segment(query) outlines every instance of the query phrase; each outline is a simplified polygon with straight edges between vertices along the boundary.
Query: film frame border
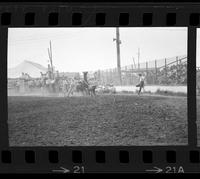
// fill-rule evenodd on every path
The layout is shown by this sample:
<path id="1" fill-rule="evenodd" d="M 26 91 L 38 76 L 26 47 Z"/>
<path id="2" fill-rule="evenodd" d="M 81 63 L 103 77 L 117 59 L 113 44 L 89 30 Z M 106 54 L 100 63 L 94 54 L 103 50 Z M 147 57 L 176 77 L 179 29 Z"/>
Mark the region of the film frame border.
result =
<path id="1" fill-rule="evenodd" d="M 91 3 L 83 4 L 51 3 L 47 5 L 47 3 L 41 4 L 36 3 L 30 4 L 20 3 L 9 5 L 5 3 L 0 5 L 0 13 L 1 17 L 0 24 L 0 51 L 1 67 L 0 83 L 1 81 L 0 93 L 3 97 L 0 103 L 0 119 L 2 125 L 0 125 L 0 143 L 1 157 L 0 164 L 1 172 L 29 172 L 51 172 L 57 167 L 62 166 L 70 168 L 70 172 L 77 172 L 81 173 L 86 172 L 144 172 L 149 168 L 156 166 L 160 167 L 166 172 L 166 167 L 178 167 L 182 166 L 188 172 L 200 172 L 199 167 L 199 147 L 197 147 L 196 105 L 196 72 L 196 42 L 196 32 L 198 27 L 200 27 L 200 4 L 192 4 L 172 3 L 165 3 L 154 5 L 153 3 L 149 4 L 139 3 L 116 3 L 115 5 L 106 3 L 93 4 Z M 123 27 L 187 27 L 188 29 L 188 127 L 188 145 L 184 146 L 110 146 L 100 147 L 96 146 L 62 147 L 9 147 L 8 142 L 7 109 L 7 33 L 8 27 L 95 27 L 114 27 L 118 26 Z M 75 169 L 72 167 L 80 167 Z"/>

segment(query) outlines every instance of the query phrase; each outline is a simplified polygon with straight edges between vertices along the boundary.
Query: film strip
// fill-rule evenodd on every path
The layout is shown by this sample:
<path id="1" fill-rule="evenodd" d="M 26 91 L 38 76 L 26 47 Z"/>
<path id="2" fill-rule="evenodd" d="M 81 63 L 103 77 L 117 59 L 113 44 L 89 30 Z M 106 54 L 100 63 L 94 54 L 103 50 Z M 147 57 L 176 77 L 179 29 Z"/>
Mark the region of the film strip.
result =
<path id="1" fill-rule="evenodd" d="M 4 3 L 0 3 L 0 45 L 1 73 L 0 78 L 1 84 L 0 91 L 1 95 L 0 106 L 0 149 L 1 153 L 0 168 L 0 173 L 198 173 L 200 170 L 200 161 L 198 141 L 200 136 L 198 123 L 198 109 L 198 65 L 197 53 L 198 49 L 198 29 L 200 25 L 200 4 L 164 3 L 120 3 L 61 3 L 14 3 L 10 4 Z M 175 101 L 179 107 L 172 103 L 168 103 L 164 105 L 170 107 L 164 110 L 166 126 L 161 129 L 151 130 L 153 139 L 156 135 L 165 135 L 163 142 L 151 143 L 145 142 L 146 138 L 141 136 L 137 142 L 130 142 L 130 139 L 136 137 L 137 132 L 141 135 L 140 130 L 143 130 L 143 135 L 150 127 L 144 119 L 143 124 L 132 123 L 129 119 L 135 119 L 133 116 L 126 119 L 130 122 L 122 121 L 121 125 L 119 120 L 109 122 L 110 116 L 105 124 L 110 126 L 118 125 L 122 127 L 117 129 L 113 135 L 123 130 L 121 139 L 118 135 L 113 140 L 109 132 L 114 128 L 98 127 L 95 126 L 104 124 L 94 123 L 91 119 L 86 125 L 82 122 L 72 121 L 77 118 L 64 111 L 70 109 L 63 107 L 55 107 L 63 102 L 63 98 L 59 99 L 58 103 L 54 103 L 57 99 L 55 96 L 45 97 L 46 101 L 52 98 L 52 101 L 39 108 L 43 109 L 49 106 L 54 107 L 47 109 L 55 112 L 50 112 L 50 116 L 38 118 L 36 113 L 42 116 L 43 112 L 35 112 L 35 117 L 30 120 L 32 114 L 29 114 L 36 109 L 25 108 L 29 103 L 36 105 L 43 104 L 45 101 L 37 101 L 39 97 L 35 96 L 28 100 L 23 97 L 13 95 L 9 98 L 8 81 L 19 77 L 9 77 L 9 64 L 15 63 L 12 58 L 16 60 L 22 57 L 23 49 L 18 54 L 16 44 L 23 45 L 25 54 L 27 43 L 24 46 L 23 33 L 27 33 L 22 29 L 30 29 L 39 30 L 27 38 L 28 43 L 38 43 L 34 46 L 39 52 L 41 46 L 39 39 L 59 39 L 66 38 L 61 35 L 58 38 L 53 36 L 62 29 L 102 29 L 117 29 L 121 30 L 130 28 L 135 29 L 156 29 L 173 28 L 177 30 L 186 28 L 186 40 L 187 68 L 186 75 L 187 81 L 185 87 L 187 91 L 185 99 L 187 108 L 180 113 L 174 118 L 170 118 L 167 114 L 166 110 L 174 114 L 173 107 L 177 110 L 182 109 L 181 105 L 177 102 L 182 96 Z M 68 138 L 78 135 L 75 131 L 80 132 L 86 139 L 87 135 L 94 136 L 88 144 L 84 138 L 82 142 L 76 143 L 76 139 L 81 137 L 74 138 L 74 141 L 70 139 L 70 144 L 64 135 L 62 139 L 52 133 L 50 140 L 46 134 L 42 133 L 48 128 L 47 133 L 58 131 L 63 131 L 64 129 L 56 129 L 57 123 L 53 126 L 54 122 L 47 120 L 57 113 L 55 109 L 59 108 L 60 113 L 65 114 L 64 121 L 58 120 L 62 125 L 67 127 L 66 131 L 72 131 L 68 134 Z M 141 98 L 134 94 L 134 99 L 131 103 L 126 96 L 127 104 L 123 100 L 123 94 L 117 92 L 115 97 L 115 104 L 122 102 L 121 106 L 111 114 L 116 118 L 122 119 L 124 115 L 128 115 L 129 111 L 125 111 L 119 114 L 117 112 L 123 105 L 127 107 L 133 103 L 136 107 L 141 104 L 143 106 L 137 108 L 139 114 L 138 121 L 142 121 L 145 115 L 149 116 L 151 114 L 142 110 L 147 108 L 139 99 L 146 100 L 145 95 Z M 82 99 L 96 101 L 90 105 L 89 111 L 96 110 L 91 107 L 98 101 L 103 111 L 103 115 L 109 113 L 107 110 L 111 104 L 101 102 L 111 97 L 108 95 L 97 94 L 97 97 L 87 96 Z M 99 113 L 92 116 L 87 112 L 86 117 L 79 113 L 82 109 L 75 112 L 79 116 L 83 116 L 79 120 L 87 122 L 87 118 L 101 121 L 101 117 L 95 118 Z M 159 106 L 152 113 L 157 115 L 150 119 L 147 116 L 147 120 L 154 121 L 154 117 L 157 122 L 164 116 L 158 116 L 156 111 L 161 110 Z M 93 144 L 91 141 L 96 139 L 94 133 L 98 133 L 98 138 L 108 133 L 108 137 L 105 137 Z M 176 119 L 185 114 L 185 125 L 179 120 L 180 124 L 175 124 Z M 68 100 L 68 97 L 65 101 L 71 101 L 71 106 L 78 106 L 75 102 L 79 97 L 73 97 Z M 45 36 L 45 29 L 54 29 L 56 33 Z M 129 124 L 132 127 L 130 131 L 136 127 L 135 136 L 127 132 Z M 86 52 L 81 51 L 79 45 L 75 50 L 74 48 L 74 53 L 81 53 L 85 57 Z M 168 138 L 166 136 L 172 137 L 177 135 L 176 142 L 171 142 L 167 143 Z M 120 45 L 120 41 L 117 35 L 112 43 L 116 43 L 117 49 Z M 33 120 L 42 121 L 43 119 L 47 122 L 45 124 L 37 123 L 38 129 L 35 123 L 31 124 Z M 48 49 L 49 59 L 52 60 L 51 42 Z M 90 126 L 87 134 L 82 133 L 83 127 Z M 86 44 L 91 42 L 95 44 L 95 40 L 90 39 L 88 34 L 88 41 L 84 39 Z M 116 141 L 127 137 L 127 138 L 124 144 Z M 28 120 L 28 125 L 23 126 L 20 120 L 24 121 Z M 119 32 L 125 40 L 126 33 Z M 172 133 L 178 129 L 182 129 L 178 133 Z M 151 125 L 157 126 L 159 124 L 151 122 Z M 69 123 L 66 122 L 68 118 L 73 120 Z M 40 28 L 43 34 L 39 37 Z M 161 131 L 161 134 L 156 133 L 156 130 Z M 14 109 L 17 105 L 21 109 Z M 92 132 L 93 124 L 96 128 Z M 40 142 L 38 135 L 43 139 Z M 176 35 L 173 36 L 175 44 Z M 55 115 L 54 121 L 59 117 Z M 21 142 L 16 143 L 20 137 Z M 83 101 L 84 106 L 89 106 Z M 155 44 L 151 40 L 149 44 Z M 12 62 L 7 61 L 9 57 Z M 177 137 L 181 135 L 184 139 Z M 81 60 L 82 63 L 89 63 Z M 81 41 L 76 41 L 77 45 Z M 44 125 L 42 129 L 39 125 Z M 57 65 L 63 62 L 59 61 Z M 50 141 L 53 138 L 55 142 Z M 18 104 L 15 102 L 19 99 Z M 127 125 L 125 128 L 122 124 Z M 18 33 L 18 37 L 14 35 Z M 175 94 L 172 98 L 176 98 Z M 167 127 L 171 127 L 169 131 Z M 56 140 L 60 140 L 58 144 Z M 31 146 L 31 141 L 34 141 Z M 36 55 L 36 57 L 43 57 Z"/>

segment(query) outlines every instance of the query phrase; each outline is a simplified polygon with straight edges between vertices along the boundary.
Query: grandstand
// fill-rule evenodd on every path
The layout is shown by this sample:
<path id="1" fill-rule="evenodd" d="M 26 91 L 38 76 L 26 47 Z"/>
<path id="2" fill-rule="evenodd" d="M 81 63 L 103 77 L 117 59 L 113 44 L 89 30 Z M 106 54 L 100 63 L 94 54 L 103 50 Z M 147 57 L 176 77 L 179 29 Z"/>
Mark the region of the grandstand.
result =
<path id="1" fill-rule="evenodd" d="M 139 73 L 143 73 L 145 75 L 146 79 L 146 84 L 153 85 L 186 85 L 187 83 L 187 56 L 185 55 L 181 55 L 183 56 L 178 56 L 170 58 L 161 59 L 138 64 L 134 66 L 135 65 L 129 65 L 122 67 L 121 66 L 122 78 L 122 85 L 134 85 L 139 82 L 138 81 L 138 75 Z M 118 85 L 117 74 L 117 68 L 113 68 L 115 69 L 100 70 L 96 72 L 98 77 L 98 81 L 99 81 L 104 84 L 108 83 L 112 83 L 112 84 L 117 86 Z"/>

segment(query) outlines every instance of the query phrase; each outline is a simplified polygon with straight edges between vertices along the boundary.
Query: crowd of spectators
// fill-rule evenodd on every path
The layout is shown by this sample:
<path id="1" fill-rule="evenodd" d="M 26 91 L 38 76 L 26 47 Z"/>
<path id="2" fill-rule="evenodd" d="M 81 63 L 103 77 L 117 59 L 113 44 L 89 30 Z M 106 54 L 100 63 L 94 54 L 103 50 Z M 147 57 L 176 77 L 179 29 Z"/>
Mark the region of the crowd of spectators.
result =
<path id="1" fill-rule="evenodd" d="M 146 78 L 148 84 L 156 84 L 171 85 L 175 85 L 179 84 L 182 85 L 186 85 L 187 83 L 187 65 L 186 63 L 182 63 L 178 65 L 174 65 L 168 66 L 165 68 L 157 69 L 157 71 L 153 70 L 155 71 L 148 72 L 147 76 L 147 80 Z"/>
<path id="2" fill-rule="evenodd" d="M 175 61 L 164 67 L 153 68 L 145 69 L 144 67 L 144 71 L 132 73 L 127 73 L 123 70 L 121 74 L 122 84 L 123 86 L 130 85 L 134 85 L 138 83 L 139 77 L 138 79 L 138 74 L 141 73 L 145 76 L 145 84 L 150 85 L 187 85 L 187 61 Z M 115 70 L 111 72 L 103 72 L 103 71 L 99 74 L 97 79 L 100 83 L 105 84 L 109 83 L 110 84 L 119 85 L 119 81 L 118 77 L 117 70 Z"/>

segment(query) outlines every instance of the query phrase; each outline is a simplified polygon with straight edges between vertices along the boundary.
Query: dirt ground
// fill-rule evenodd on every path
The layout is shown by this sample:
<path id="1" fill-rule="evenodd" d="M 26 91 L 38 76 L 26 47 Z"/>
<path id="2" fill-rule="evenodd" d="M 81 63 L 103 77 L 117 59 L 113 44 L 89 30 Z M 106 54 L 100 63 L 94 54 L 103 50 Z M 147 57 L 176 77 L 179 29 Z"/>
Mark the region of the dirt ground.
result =
<path id="1" fill-rule="evenodd" d="M 200 145 L 200 96 L 198 96 L 197 99 L 197 138 L 198 142 L 197 143 L 199 147 Z"/>
<path id="2" fill-rule="evenodd" d="M 54 97 L 33 97 L 27 96 L 19 97 L 8 97 L 8 113 L 9 141 L 11 146 L 113 146 L 136 145 L 140 146 L 147 145 L 187 145 L 187 98 L 183 97 L 140 96 L 140 97 L 133 95 L 100 95 L 102 96 L 90 97 L 72 97 L 68 98 Z"/>

